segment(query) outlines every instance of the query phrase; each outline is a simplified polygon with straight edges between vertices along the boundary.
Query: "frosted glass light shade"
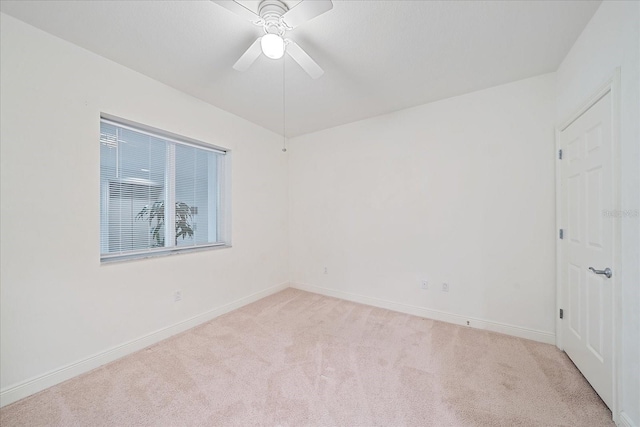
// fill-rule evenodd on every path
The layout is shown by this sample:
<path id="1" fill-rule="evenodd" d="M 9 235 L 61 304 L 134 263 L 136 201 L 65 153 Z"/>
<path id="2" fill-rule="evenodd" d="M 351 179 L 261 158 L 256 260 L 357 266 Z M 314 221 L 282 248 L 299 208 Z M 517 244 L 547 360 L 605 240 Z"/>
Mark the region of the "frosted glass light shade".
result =
<path id="1" fill-rule="evenodd" d="M 282 57 L 284 53 L 285 46 L 284 45 L 284 40 L 279 36 L 275 34 L 265 34 L 261 39 L 261 47 L 264 54 L 269 58 L 274 59 L 278 59 Z"/>

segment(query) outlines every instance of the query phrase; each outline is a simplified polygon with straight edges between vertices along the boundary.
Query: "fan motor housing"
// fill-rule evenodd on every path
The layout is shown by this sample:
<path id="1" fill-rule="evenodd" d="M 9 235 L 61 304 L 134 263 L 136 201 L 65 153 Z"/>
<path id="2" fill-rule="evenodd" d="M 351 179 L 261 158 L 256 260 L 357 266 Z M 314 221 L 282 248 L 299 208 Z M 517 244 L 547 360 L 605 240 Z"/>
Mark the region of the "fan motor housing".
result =
<path id="1" fill-rule="evenodd" d="M 286 29 L 282 22 L 281 17 L 288 11 L 288 7 L 282 2 L 278 0 L 263 0 L 258 7 L 258 12 L 264 23 L 264 29 L 266 34 L 277 34 L 281 36 L 283 35 Z"/>
<path id="2" fill-rule="evenodd" d="M 259 4 L 258 11 L 258 15 L 264 19 L 266 14 L 276 13 L 279 17 L 288 11 L 288 7 L 282 2 L 278 0 L 264 0 Z"/>

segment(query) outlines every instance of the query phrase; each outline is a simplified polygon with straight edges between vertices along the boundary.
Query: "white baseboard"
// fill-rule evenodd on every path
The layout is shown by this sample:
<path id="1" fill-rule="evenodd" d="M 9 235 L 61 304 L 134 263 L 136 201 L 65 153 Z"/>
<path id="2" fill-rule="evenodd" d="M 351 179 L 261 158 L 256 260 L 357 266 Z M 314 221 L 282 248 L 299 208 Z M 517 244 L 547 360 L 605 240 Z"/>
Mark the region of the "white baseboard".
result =
<path id="1" fill-rule="evenodd" d="M 158 330 L 71 364 L 59 368 L 4 389 L 0 391 L 0 407 L 2 407 L 96 368 L 154 344 L 174 335 L 194 327 L 226 313 L 285 289 L 289 287 L 289 283 L 282 283 L 205 312 L 170 326 Z"/>
<path id="2" fill-rule="evenodd" d="M 618 420 L 617 425 L 621 427 L 637 427 L 636 425 L 627 414 L 624 411 L 620 413 Z"/>
<path id="3" fill-rule="evenodd" d="M 411 305 L 377 298 L 319 287 L 314 285 L 310 285 L 298 283 L 292 283 L 290 287 L 310 292 L 333 297 L 382 308 L 426 318 L 470 327 L 485 330 L 496 332 L 549 344 L 555 344 L 555 333 L 542 331 L 476 318 L 463 316 L 455 314 Z"/>

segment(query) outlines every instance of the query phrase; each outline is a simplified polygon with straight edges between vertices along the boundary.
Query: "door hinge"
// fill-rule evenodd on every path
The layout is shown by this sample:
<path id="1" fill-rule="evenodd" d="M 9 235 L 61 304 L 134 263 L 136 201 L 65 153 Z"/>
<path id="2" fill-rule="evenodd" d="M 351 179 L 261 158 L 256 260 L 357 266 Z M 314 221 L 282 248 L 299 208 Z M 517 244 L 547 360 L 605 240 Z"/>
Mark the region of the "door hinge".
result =
<path id="1" fill-rule="evenodd" d="M 560 309 L 559 312 L 559 318 L 562 319 L 563 319 L 564 315 L 563 309 Z"/>
<path id="2" fill-rule="evenodd" d="M 564 239 L 564 231 L 565 230 L 561 229 L 559 231 L 559 239 Z"/>
<path id="3" fill-rule="evenodd" d="M 558 153 L 558 159 L 562 160 L 563 156 L 563 151 L 561 148 Z"/>

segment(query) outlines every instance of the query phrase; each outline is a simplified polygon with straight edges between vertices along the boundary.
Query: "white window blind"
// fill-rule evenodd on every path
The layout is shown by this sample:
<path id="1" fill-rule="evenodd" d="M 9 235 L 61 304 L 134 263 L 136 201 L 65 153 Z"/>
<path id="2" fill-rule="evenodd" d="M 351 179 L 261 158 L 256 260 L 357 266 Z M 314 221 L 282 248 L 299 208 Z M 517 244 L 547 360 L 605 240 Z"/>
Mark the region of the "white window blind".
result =
<path id="1" fill-rule="evenodd" d="M 141 129 L 102 118 L 100 131 L 101 189 L 101 260 L 138 257 L 223 244 L 220 231 L 220 180 L 225 152 Z"/>

